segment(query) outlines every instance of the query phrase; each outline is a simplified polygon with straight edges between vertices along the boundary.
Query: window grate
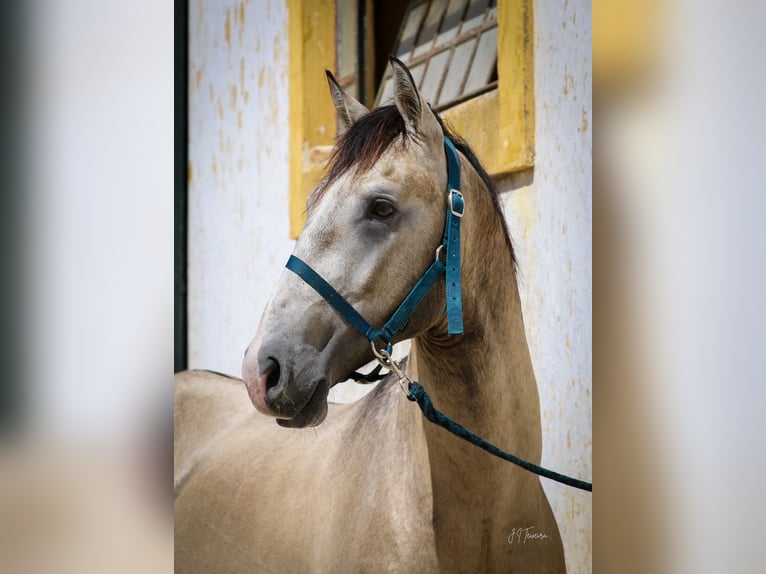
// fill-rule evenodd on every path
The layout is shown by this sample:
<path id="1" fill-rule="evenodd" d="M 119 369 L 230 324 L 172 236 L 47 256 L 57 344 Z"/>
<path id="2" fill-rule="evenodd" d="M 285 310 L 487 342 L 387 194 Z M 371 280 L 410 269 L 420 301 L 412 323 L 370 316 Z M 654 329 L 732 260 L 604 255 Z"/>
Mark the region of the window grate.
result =
<path id="1" fill-rule="evenodd" d="M 415 0 L 408 5 L 393 53 L 409 67 L 415 81 L 427 101 L 437 110 L 442 110 L 497 87 L 497 9 L 496 0 Z M 390 70 L 386 71 L 378 90 L 376 105 L 389 103 L 393 95 L 393 83 Z"/>

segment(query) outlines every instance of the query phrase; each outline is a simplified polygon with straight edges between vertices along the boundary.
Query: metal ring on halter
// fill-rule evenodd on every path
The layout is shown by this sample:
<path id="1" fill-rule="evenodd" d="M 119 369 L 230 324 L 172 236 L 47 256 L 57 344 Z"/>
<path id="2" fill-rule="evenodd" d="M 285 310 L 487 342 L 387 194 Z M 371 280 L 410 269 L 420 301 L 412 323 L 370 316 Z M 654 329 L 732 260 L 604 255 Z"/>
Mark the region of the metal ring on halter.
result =
<path id="1" fill-rule="evenodd" d="M 405 382 L 408 386 L 412 381 L 409 376 L 402 372 L 402 371 L 392 358 L 388 350 L 378 350 L 373 342 L 371 340 L 371 346 L 373 353 L 380 364 L 385 368 L 391 371 L 397 376 L 399 386 L 407 397 L 410 397 L 409 389 L 405 386 Z"/>
<path id="2" fill-rule="evenodd" d="M 372 351 L 375 357 L 382 366 L 390 369 L 390 365 L 392 364 L 391 356 L 389 351 L 385 349 L 379 350 L 377 348 L 374 341 L 370 341 Z"/>
<path id="3" fill-rule="evenodd" d="M 435 255 L 435 260 L 439 260 L 440 255 L 442 250 L 443 250 L 444 245 L 442 244 L 441 244 L 436 248 Z"/>

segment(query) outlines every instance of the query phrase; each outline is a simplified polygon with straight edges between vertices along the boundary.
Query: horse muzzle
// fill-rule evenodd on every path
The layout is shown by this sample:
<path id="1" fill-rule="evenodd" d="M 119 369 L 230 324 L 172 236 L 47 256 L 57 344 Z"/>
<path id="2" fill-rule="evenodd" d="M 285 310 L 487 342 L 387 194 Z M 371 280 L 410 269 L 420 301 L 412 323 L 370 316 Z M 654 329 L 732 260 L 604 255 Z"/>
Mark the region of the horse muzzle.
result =
<path id="1" fill-rule="evenodd" d="M 311 370 L 303 369 L 297 371 L 285 360 L 280 360 L 277 354 L 263 348 L 252 350 L 246 354 L 243 364 L 243 377 L 252 403 L 259 412 L 265 415 L 275 417 L 281 426 L 299 428 L 319 425 L 327 415 L 327 398 L 329 387 L 326 378 L 318 374 L 312 374 Z"/>
<path id="2" fill-rule="evenodd" d="M 262 414 L 276 418 L 280 426 L 300 428 L 322 424 L 327 414 L 327 399 L 330 387 L 336 383 L 346 379 L 349 373 L 370 360 L 370 348 L 354 329 L 346 327 L 333 311 L 322 302 L 313 306 L 319 314 L 310 314 L 305 311 L 310 302 L 296 306 L 294 297 L 284 301 L 284 288 L 275 301 L 271 301 L 264 312 L 255 336 L 246 351 L 242 366 L 242 375 L 254 407 Z M 297 277 L 287 276 L 300 288 L 306 289 Z M 299 328 L 289 327 L 298 323 L 304 325 Z M 279 310 L 279 315 L 275 316 L 271 309 Z"/>

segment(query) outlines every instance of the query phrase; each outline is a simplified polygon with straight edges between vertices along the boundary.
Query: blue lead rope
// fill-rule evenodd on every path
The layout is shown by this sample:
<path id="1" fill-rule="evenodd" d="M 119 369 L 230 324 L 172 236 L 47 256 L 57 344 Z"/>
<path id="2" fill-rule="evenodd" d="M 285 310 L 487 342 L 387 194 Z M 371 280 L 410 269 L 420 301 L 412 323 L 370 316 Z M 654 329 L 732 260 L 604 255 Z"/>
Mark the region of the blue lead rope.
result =
<path id="1" fill-rule="evenodd" d="M 421 384 L 413 381 L 409 385 L 407 399 L 417 402 L 425 417 L 430 421 L 444 428 L 453 434 L 467 441 L 500 458 L 510 462 L 540 476 L 562 483 L 566 485 L 587 491 L 592 492 L 592 483 L 570 477 L 545 468 L 520 458 L 502 450 L 476 435 L 446 415 L 435 409 L 430 397 Z"/>

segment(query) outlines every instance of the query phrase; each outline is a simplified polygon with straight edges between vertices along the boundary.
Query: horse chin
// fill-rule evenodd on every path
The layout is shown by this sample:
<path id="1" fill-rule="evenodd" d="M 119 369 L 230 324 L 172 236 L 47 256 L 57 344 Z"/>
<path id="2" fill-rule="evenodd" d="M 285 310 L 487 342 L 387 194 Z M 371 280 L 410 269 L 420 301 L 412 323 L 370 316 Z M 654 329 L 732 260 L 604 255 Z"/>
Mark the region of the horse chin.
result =
<path id="1" fill-rule="evenodd" d="M 329 387 L 326 380 L 322 380 L 317 385 L 311 397 L 304 407 L 293 417 L 289 419 L 277 418 L 276 421 L 280 426 L 287 428 L 301 428 L 314 427 L 319 425 L 325 420 L 328 410 L 327 395 L 328 397 Z"/>

